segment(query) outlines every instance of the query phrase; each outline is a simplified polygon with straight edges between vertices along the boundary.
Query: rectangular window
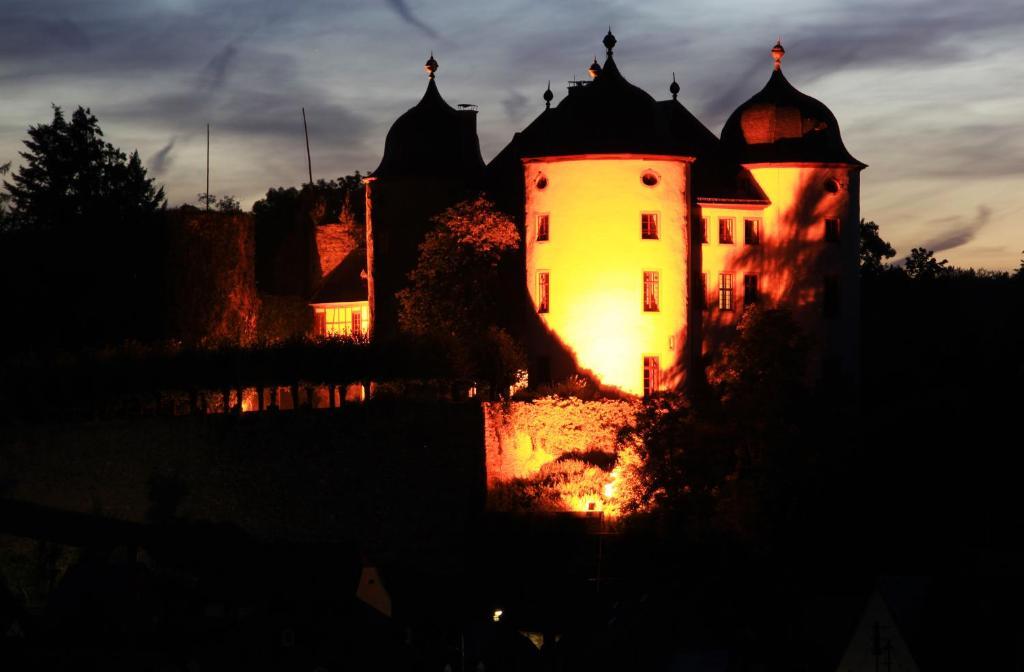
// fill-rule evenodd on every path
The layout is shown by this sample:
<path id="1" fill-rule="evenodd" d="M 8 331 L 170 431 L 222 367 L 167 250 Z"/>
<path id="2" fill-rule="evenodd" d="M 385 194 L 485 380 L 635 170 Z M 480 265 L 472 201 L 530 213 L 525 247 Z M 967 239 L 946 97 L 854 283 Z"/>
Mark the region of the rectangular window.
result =
<path id="1" fill-rule="evenodd" d="M 734 218 L 719 218 L 719 244 L 733 244 L 734 240 L 733 236 L 734 224 Z"/>
<path id="2" fill-rule="evenodd" d="M 643 308 L 645 312 L 655 312 L 659 311 L 659 273 L 656 271 L 645 271 L 643 274 Z"/>
<path id="3" fill-rule="evenodd" d="M 708 299 L 707 301 L 708 294 L 707 273 L 702 273 L 701 282 L 701 291 L 698 299 L 699 303 L 699 308 L 706 309 L 708 305 Z"/>
<path id="4" fill-rule="evenodd" d="M 756 304 L 759 300 L 758 281 L 758 276 L 755 274 L 746 274 L 744 277 L 744 305 L 748 306 Z"/>
<path id="5" fill-rule="evenodd" d="M 538 313 L 549 313 L 549 307 L 550 280 L 548 271 L 539 271 L 537 285 L 538 293 Z"/>
<path id="6" fill-rule="evenodd" d="M 351 314 L 351 334 L 354 336 L 363 336 L 362 327 L 362 315 L 360 310 L 353 310 Z"/>
<path id="7" fill-rule="evenodd" d="M 701 235 L 701 242 L 706 244 L 708 241 L 708 218 L 702 218 L 701 221 L 702 232 Z"/>
<path id="8" fill-rule="evenodd" d="M 649 396 L 653 393 L 658 391 L 660 387 L 660 369 L 659 358 L 655 356 L 645 356 L 643 359 L 643 387 L 644 397 Z"/>
<path id="9" fill-rule="evenodd" d="M 825 241 L 831 243 L 840 243 L 840 220 L 836 218 L 830 218 L 825 220 Z"/>
<path id="10" fill-rule="evenodd" d="M 730 311 L 734 309 L 734 274 L 730 273 L 719 273 L 719 289 L 718 306 L 720 310 L 726 310 Z"/>
<path id="11" fill-rule="evenodd" d="M 541 214 L 537 216 L 537 228 L 536 241 L 549 241 L 549 214 Z"/>
<path id="12" fill-rule="evenodd" d="M 744 222 L 745 244 L 750 245 L 758 245 L 760 242 L 760 225 L 761 223 L 759 219 L 745 219 Z"/>
<path id="13" fill-rule="evenodd" d="M 840 310 L 840 284 L 839 277 L 835 275 L 827 275 L 824 279 L 822 308 L 823 306 L 823 313 L 826 318 L 833 318 L 838 317 Z"/>
<path id="14" fill-rule="evenodd" d="M 659 239 L 658 222 L 658 215 L 655 213 L 641 213 L 641 233 L 642 239 Z"/>
<path id="15" fill-rule="evenodd" d="M 326 317 L 325 310 L 321 309 L 315 309 L 315 326 L 314 331 L 315 335 L 321 337 L 326 336 Z"/>

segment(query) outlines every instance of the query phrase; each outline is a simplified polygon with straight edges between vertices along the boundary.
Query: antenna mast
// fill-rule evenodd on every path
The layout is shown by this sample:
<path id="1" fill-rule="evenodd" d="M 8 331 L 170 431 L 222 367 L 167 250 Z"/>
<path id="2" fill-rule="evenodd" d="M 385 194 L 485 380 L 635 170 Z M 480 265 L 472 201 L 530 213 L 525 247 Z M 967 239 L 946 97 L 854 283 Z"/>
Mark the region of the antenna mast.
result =
<path id="1" fill-rule="evenodd" d="M 307 156 L 307 162 L 309 179 L 309 183 L 312 188 L 313 185 L 313 179 L 311 165 L 311 159 L 309 142 L 308 129 L 306 121 L 306 117 L 304 108 L 303 106 L 302 111 L 303 122 L 305 137 Z"/>

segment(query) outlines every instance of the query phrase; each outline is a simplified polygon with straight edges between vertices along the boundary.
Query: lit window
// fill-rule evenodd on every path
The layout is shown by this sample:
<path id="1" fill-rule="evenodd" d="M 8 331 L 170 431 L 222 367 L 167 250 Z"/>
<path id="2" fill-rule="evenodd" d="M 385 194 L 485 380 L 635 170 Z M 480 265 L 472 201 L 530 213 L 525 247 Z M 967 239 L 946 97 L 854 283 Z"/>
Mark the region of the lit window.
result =
<path id="1" fill-rule="evenodd" d="M 649 396 L 660 389 L 660 369 L 659 358 L 656 356 L 645 356 L 643 359 L 643 388 L 644 396 Z"/>
<path id="2" fill-rule="evenodd" d="M 550 280 L 548 271 L 540 271 L 538 274 L 538 280 L 537 284 L 538 290 L 538 313 L 549 313 L 549 307 Z"/>
<path id="3" fill-rule="evenodd" d="M 755 274 L 746 274 L 744 277 L 744 293 L 743 298 L 745 307 L 758 303 L 759 299 L 758 282 L 758 276 Z"/>
<path id="4" fill-rule="evenodd" d="M 708 243 L 708 218 L 701 218 L 701 224 L 702 228 L 701 241 L 703 243 Z"/>
<path id="5" fill-rule="evenodd" d="M 654 213 L 642 213 L 641 217 L 642 231 L 642 239 L 659 239 L 658 224 L 658 216 Z"/>
<path id="6" fill-rule="evenodd" d="M 314 331 L 315 335 L 321 337 L 326 336 L 326 315 L 324 309 L 315 309 L 315 322 Z"/>
<path id="7" fill-rule="evenodd" d="M 750 245 L 756 245 L 760 243 L 760 219 L 745 219 L 744 224 L 745 244 Z"/>
<path id="8" fill-rule="evenodd" d="M 362 336 L 362 315 L 360 310 L 353 310 L 351 314 L 351 334 L 357 336 Z"/>
<path id="9" fill-rule="evenodd" d="M 659 273 L 655 271 L 645 271 L 643 274 L 643 308 L 645 312 L 655 312 L 659 311 Z"/>
<path id="10" fill-rule="evenodd" d="M 839 277 L 835 275 L 829 275 L 824 278 L 823 299 L 822 303 L 824 316 L 828 318 L 834 318 L 838 316 L 840 311 L 840 284 Z"/>
<path id="11" fill-rule="evenodd" d="M 541 214 L 537 216 L 537 228 L 536 241 L 549 241 L 549 214 Z"/>
<path id="12" fill-rule="evenodd" d="M 364 313 L 365 307 L 356 306 L 343 306 L 319 308 L 315 309 L 315 334 L 324 337 L 351 336 L 365 336 L 364 326 L 366 322 Z"/>
<path id="13" fill-rule="evenodd" d="M 731 273 L 719 273 L 719 289 L 718 306 L 720 310 L 726 310 L 730 311 L 734 309 L 734 275 Z"/>
<path id="14" fill-rule="evenodd" d="M 835 243 L 840 243 L 840 220 L 836 218 L 830 218 L 825 220 L 825 238 L 826 242 Z"/>
<path id="15" fill-rule="evenodd" d="M 733 244 L 734 240 L 733 236 L 734 224 L 734 219 L 730 218 L 719 218 L 719 244 Z"/>

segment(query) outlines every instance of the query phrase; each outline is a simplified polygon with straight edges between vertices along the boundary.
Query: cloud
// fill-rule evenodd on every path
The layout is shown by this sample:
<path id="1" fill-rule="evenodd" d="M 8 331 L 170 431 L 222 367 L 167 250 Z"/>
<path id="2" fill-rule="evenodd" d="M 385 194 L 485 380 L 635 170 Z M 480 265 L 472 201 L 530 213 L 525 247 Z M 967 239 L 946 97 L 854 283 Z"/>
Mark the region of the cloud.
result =
<path id="1" fill-rule="evenodd" d="M 237 48 L 232 44 L 228 44 L 210 59 L 200 72 L 199 79 L 201 89 L 207 91 L 213 91 L 221 89 L 226 82 L 230 68 L 235 60 L 238 52 Z"/>
<path id="2" fill-rule="evenodd" d="M 940 232 L 924 242 L 921 246 L 936 253 L 955 248 L 963 245 L 973 240 L 979 231 L 991 220 L 991 209 L 984 205 L 979 205 L 976 216 L 968 221 L 962 216 L 952 216 L 934 219 L 929 223 L 947 225 L 946 230 Z"/>
<path id="3" fill-rule="evenodd" d="M 399 16 L 408 23 L 422 31 L 428 36 L 432 38 L 438 38 L 438 33 L 431 27 L 414 15 L 408 6 L 406 0 L 388 0 L 388 3 Z"/>
<path id="4" fill-rule="evenodd" d="M 530 104 L 530 100 L 524 95 L 517 91 L 512 91 L 510 95 L 501 101 L 507 117 L 510 121 L 517 122 L 523 119 L 524 115 Z"/>
<path id="5" fill-rule="evenodd" d="M 172 159 L 170 155 L 175 143 L 175 138 L 172 137 L 170 141 L 153 155 L 147 162 L 150 171 L 155 175 L 160 175 L 164 173 L 170 165 Z"/>

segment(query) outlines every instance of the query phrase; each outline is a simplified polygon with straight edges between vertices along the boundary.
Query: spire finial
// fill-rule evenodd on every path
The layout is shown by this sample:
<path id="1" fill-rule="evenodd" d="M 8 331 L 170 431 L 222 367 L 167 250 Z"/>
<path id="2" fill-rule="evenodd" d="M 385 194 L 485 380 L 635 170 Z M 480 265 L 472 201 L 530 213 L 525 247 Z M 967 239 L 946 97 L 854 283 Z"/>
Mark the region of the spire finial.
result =
<path id="1" fill-rule="evenodd" d="M 680 91 L 680 87 L 676 81 L 675 73 L 673 71 L 672 76 L 672 82 L 669 87 L 669 90 L 672 96 L 673 100 L 676 100 L 679 92 Z"/>
<path id="2" fill-rule="evenodd" d="M 598 63 L 595 54 L 592 64 L 589 66 L 588 71 L 592 79 L 596 79 L 601 72 L 602 68 Z"/>
<path id="3" fill-rule="evenodd" d="M 547 88 L 543 94 L 543 98 L 545 102 L 545 108 L 549 110 L 551 102 L 553 98 L 553 94 L 550 87 L 550 80 L 548 80 Z"/>
<path id="4" fill-rule="evenodd" d="M 781 70 L 781 61 L 785 54 L 785 50 L 781 44 L 781 35 L 771 51 L 774 62 L 774 70 L 779 71 Z"/>
<path id="5" fill-rule="evenodd" d="M 428 73 L 429 79 L 433 80 L 436 72 L 438 68 L 438 63 L 435 59 L 432 51 L 431 50 L 429 59 L 426 62 L 424 66 L 425 69 Z"/>
<path id="6" fill-rule="evenodd" d="M 616 38 L 614 36 L 611 31 L 611 26 L 609 25 L 608 33 L 606 35 L 603 40 L 603 44 L 606 48 L 608 57 L 612 56 L 613 49 L 617 42 Z"/>

